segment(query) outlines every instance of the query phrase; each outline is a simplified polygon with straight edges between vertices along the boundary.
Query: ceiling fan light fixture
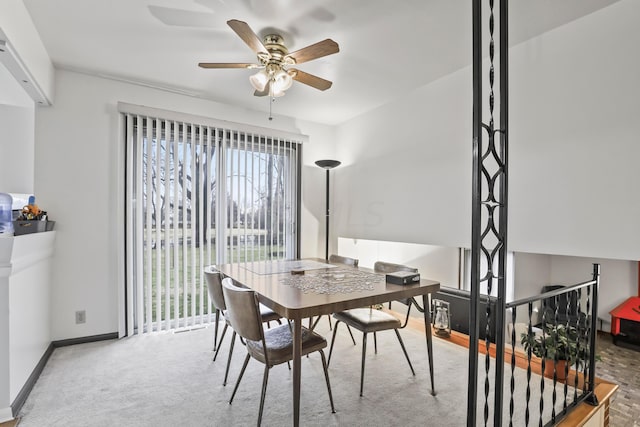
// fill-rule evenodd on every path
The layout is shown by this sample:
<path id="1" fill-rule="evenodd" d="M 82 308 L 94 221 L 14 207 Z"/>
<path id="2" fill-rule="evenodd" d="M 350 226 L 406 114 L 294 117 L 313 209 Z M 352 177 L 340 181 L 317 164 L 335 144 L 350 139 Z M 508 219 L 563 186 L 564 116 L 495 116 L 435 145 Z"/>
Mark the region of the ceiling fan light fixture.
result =
<path id="1" fill-rule="evenodd" d="M 273 93 L 282 92 L 283 93 L 292 86 L 293 80 L 291 76 L 287 72 L 280 68 L 274 75 L 272 83 Z"/>
<path id="2" fill-rule="evenodd" d="M 275 98 L 281 97 L 285 95 L 285 90 L 275 84 L 275 81 L 272 81 L 271 84 L 270 97 Z"/>
<path id="3" fill-rule="evenodd" d="M 260 92 L 264 91 L 264 90 L 269 82 L 270 78 L 266 71 L 263 69 L 255 74 L 249 77 L 250 82 L 254 89 Z"/>

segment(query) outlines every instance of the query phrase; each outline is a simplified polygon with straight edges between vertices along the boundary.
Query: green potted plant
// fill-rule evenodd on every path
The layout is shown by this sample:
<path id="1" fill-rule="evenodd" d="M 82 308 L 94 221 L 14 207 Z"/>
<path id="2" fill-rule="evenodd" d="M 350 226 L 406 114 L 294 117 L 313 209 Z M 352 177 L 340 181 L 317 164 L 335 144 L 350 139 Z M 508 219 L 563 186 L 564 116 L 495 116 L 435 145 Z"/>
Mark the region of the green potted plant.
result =
<path id="1" fill-rule="evenodd" d="M 566 379 L 566 365 L 571 366 L 582 361 L 586 354 L 585 349 L 578 349 L 578 342 L 579 332 L 575 327 L 562 324 L 555 325 L 550 323 L 545 323 L 542 332 L 534 333 L 523 333 L 521 336 L 521 342 L 526 352 L 530 349 L 532 354 L 542 359 L 546 359 L 545 366 L 545 376 L 553 377 L 554 365 L 557 379 L 562 380 Z"/>

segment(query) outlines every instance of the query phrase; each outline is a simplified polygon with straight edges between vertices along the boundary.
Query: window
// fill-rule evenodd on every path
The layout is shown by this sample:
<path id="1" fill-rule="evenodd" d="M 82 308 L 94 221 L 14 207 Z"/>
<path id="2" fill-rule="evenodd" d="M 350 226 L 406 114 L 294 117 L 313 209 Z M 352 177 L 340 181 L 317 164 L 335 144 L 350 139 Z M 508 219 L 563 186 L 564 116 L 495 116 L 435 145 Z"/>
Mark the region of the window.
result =
<path id="1" fill-rule="evenodd" d="M 299 171 L 301 145 L 299 140 L 266 135 L 263 128 L 258 132 L 220 126 L 134 114 L 125 114 L 127 155 L 126 216 L 127 287 L 126 294 L 128 334 L 187 327 L 210 322 L 215 311 L 209 302 L 203 268 L 209 264 L 296 258 L 298 253 Z"/>

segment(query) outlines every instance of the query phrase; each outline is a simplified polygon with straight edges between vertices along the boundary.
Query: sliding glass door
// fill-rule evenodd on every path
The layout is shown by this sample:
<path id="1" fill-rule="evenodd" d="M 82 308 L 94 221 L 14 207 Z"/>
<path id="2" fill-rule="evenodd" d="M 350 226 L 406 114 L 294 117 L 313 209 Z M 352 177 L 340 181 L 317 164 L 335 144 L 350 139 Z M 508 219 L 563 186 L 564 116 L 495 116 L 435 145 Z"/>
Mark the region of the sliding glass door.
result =
<path id="1" fill-rule="evenodd" d="M 126 114 L 127 172 L 127 224 L 126 237 L 127 259 L 127 328 L 129 334 L 187 327 L 210 322 L 215 311 L 208 298 L 203 268 L 210 264 L 297 258 L 297 231 L 300 145 L 297 141 L 274 138 L 267 135 L 137 115 Z"/>

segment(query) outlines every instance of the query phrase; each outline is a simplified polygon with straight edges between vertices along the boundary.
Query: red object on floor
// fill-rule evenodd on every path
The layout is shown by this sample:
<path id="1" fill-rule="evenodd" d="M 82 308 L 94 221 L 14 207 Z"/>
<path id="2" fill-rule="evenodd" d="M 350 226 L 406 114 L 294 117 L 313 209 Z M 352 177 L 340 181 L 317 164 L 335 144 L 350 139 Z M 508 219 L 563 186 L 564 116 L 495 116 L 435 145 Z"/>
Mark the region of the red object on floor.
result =
<path id="1" fill-rule="evenodd" d="M 631 297 L 611 311 L 610 314 L 612 316 L 611 329 L 611 333 L 613 336 L 620 334 L 620 319 L 624 319 L 636 322 L 640 322 L 640 296 L 636 297 Z"/>

